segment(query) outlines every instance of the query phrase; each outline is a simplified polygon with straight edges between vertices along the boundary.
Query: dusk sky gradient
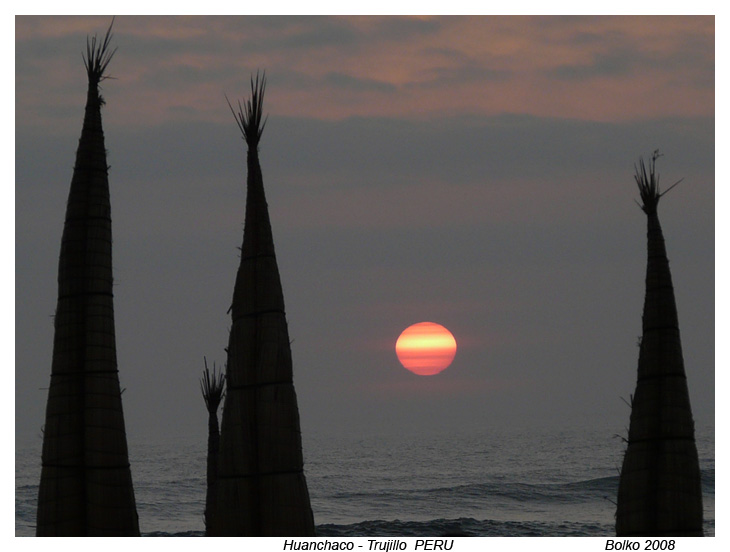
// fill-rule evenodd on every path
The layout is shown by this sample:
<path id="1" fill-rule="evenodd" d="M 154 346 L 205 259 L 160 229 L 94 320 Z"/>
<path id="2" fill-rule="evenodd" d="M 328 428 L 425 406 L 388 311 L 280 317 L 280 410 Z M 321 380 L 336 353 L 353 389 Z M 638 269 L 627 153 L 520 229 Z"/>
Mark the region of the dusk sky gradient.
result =
<path id="1" fill-rule="evenodd" d="M 715 22 L 713 17 L 182 17 L 116 16 L 113 43 L 118 48 L 101 88 L 112 206 L 117 352 L 129 444 L 154 439 L 206 439 L 207 415 L 198 383 L 206 356 L 209 366 L 224 364 L 245 207 L 246 148 L 226 101 L 248 98 L 250 74 L 265 70 L 268 83 L 263 109 L 269 116 L 259 149 L 292 343 L 295 382 L 303 434 L 457 432 L 530 425 L 607 427 L 607 439 L 629 427 L 627 401 L 635 386 L 646 263 L 646 218 L 635 202 L 634 163 L 658 149 L 665 155 L 657 163 L 663 186 L 685 179 L 658 204 L 676 292 L 686 372 L 696 424 L 715 425 Z M 32 17 L 16 17 L 15 36 L 15 438 L 40 440 L 50 376 L 58 258 L 66 203 L 83 116 L 87 82 L 81 55 L 88 34 L 104 34 L 111 17 Z M 459 347 L 452 365 L 436 377 L 419 377 L 401 367 L 394 342 L 406 327 L 422 320 L 442 324 L 452 332 Z"/>

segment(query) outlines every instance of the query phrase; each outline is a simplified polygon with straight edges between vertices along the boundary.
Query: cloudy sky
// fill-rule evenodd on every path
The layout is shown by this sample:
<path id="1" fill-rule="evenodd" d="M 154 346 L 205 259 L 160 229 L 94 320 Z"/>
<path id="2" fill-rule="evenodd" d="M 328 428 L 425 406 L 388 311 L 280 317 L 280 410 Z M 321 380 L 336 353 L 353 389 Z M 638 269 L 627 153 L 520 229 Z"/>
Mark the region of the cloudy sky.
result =
<path id="1" fill-rule="evenodd" d="M 206 415 L 198 384 L 204 361 L 224 365 L 245 204 L 245 145 L 225 100 L 247 97 L 251 73 L 267 71 L 265 110 L 269 115 L 260 154 L 286 304 L 303 433 L 458 431 L 527 424 L 592 425 L 619 432 L 628 424 L 627 400 L 635 385 L 645 269 L 645 222 L 633 179 L 634 162 L 659 148 L 662 183 L 685 180 L 661 201 L 660 212 L 673 274 L 692 404 L 698 425 L 714 424 L 715 23 L 713 17 L 118 17 L 114 24 L 115 55 L 101 89 L 107 103 L 103 111 L 112 198 L 117 348 L 129 442 L 166 438 L 205 438 Z M 17 438 L 40 439 L 51 363 L 58 253 L 87 85 L 81 55 L 88 34 L 105 32 L 109 17 L 18 17 L 15 21 L 15 278 L 15 425 Z M 459 344 L 453 365 L 436 377 L 418 377 L 400 366 L 393 348 L 401 330 L 426 319 L 449 327 Z"/>

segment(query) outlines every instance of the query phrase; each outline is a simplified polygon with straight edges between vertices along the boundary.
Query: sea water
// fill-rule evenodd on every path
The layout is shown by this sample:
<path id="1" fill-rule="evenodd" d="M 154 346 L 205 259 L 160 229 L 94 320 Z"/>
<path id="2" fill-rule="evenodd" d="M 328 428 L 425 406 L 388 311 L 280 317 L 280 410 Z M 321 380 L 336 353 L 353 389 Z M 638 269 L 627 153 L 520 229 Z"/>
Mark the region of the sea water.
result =
<path id="1" fill-rule="evenodd" d="M 607 429 L 586 429 L 486 431 L 444 435 L 382 436 L 334 436 L 304 435 L 305 470 L 318 536 L 434 536 L 452 534 L 483 536 L 614 536 L 615 504 L 624 443 Z M 147 536 L 203 536 L 206 486 L 206 439 L 197 442 L 129 443 L 131 466 L 141 533 Z M 16 536 L 34 536 L 40 464 L 41 437 L 16 444 Z M 696 436 L 702 477 L 705 534 L 713 537 L 715 530 L 714 490 L 715 486 L 714 429 L 698 427 Z"/>

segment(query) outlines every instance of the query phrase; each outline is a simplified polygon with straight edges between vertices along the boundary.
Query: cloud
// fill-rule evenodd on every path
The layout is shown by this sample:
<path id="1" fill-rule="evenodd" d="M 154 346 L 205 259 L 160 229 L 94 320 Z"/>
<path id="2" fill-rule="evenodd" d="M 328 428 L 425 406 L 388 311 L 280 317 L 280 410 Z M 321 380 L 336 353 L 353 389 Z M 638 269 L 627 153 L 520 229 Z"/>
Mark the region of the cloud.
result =
<path id="1" fill-rule="evenodd" d="M 120 48 L 109 70 L 117 80 L 106 83 L 109 114 L 125 124 L 144 126 L 178 118 L 184 112 L 190 119 L 224 121 L 227 116 L 221 97 L 245 94 L 250 73 L 265 69 L 270 79 L 267 103 L 279 115 L 336 120 L 357 116 L 421 118 L 449 114 L 493 115 L 507 113 L 598 120 L 633 120 L 671 115 L 714 116 L 714 23 L 711 17 L 648 18 L 636 17 L 439 17 L 435 18 L 385 17 L 122 17 L 115 19 L 115 43 Z M 64 121 L 76 124 L 60 107 L 71 108 L 83 96 L 84 78 L 80 55 L 87 33 L 104 32 L 109 18 L 20 17 L 16 19 L 17 114 L 28 124 L 44 125 L 43 116 L 52 118 L 54 126 Z M 51 92 L 56 114 L 46 110 Z"/>
<path id="2" fill-rule="evenodd" d="M 366 79 L 354 77 L 345 73 L 335 72 L 328 72 L 322 80 L 322 84 L 353 91 L 393 92 L 397 89 L 393 84 L 373 79 Z"/>
<path id="3" fill-rule="evenodd" d="M 597 54 L 591 62 L 587 64 L 563 65 L 553 69 L 548 73 L 556 78 L 564 80 L 580 80 L 599 77 L 609 77 L 628 76 L 634 71 L 638 64 L 636 57 L 636 53 L 626 52 L 615 53 L 615 52 L 610 54 Z"/>
<path id="4" fill-rule="evenodd" d="M 514 71 L 504 67 L 490 56 L 482 56 L 476 57 L 466 52 L 447 47 L 435 48 L 427 47 L 419 54 L 430 61 L 429 67 L 423 69 L 414 80 L 407 83 L 406 87 L 415 89 L 447 87 L 459 87 L 467 83 L 479 83 L 486 86 L 493 82 L 506 81 L 514 76 Z"/>

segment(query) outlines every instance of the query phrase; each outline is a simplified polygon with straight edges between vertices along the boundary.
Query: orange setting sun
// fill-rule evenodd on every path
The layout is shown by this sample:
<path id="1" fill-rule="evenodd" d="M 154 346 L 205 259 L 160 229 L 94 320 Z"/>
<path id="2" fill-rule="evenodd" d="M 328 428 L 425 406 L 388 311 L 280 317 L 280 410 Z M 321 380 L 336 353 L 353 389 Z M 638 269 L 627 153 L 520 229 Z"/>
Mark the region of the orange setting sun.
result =
<path id="1" fill-rule="evenodd" d="M 403 331 L 397 340 L 395 349 L 399 360 L 404 367 L 415 374 L 425 376 L 438 374 L 451 364 L 456 354 L 456 341 L 450 331 L 443 326 L 432 322 L 422 322 L 410 326 Z"/>

